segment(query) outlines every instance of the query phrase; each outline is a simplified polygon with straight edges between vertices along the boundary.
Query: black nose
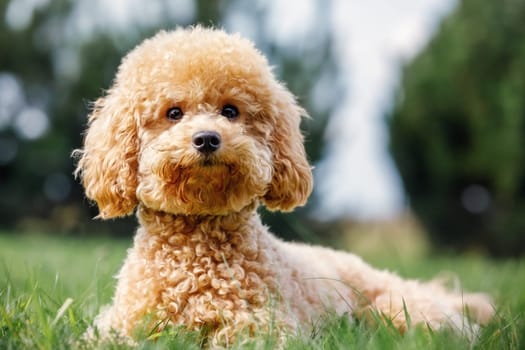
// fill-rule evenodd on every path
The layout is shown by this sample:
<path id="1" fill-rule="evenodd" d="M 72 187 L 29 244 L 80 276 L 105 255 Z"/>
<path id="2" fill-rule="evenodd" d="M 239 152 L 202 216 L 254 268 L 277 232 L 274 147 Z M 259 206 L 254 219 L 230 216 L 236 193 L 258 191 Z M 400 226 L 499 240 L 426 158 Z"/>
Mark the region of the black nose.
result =
<path id="1" fill-rule="evenodd" d="M 195 149 L 202 153 L 207 154 L 213 153 L 219 149 L 221 144 L 221 138 L 218 132 L 212 131 L 202 131 L 195 133 L 192 137 L 192 144 Z"/>

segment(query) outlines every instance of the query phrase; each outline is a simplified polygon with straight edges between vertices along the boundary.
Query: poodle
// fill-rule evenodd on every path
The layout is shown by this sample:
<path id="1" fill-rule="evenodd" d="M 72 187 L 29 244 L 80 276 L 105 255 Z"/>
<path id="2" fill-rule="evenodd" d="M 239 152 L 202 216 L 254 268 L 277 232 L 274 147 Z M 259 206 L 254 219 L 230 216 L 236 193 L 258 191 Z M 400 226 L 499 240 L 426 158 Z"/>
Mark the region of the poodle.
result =
<path id="1" fill-rule="evenodd" d="M 462 330 L 486 323 L 493 314 L 490 298 L 482 294 L 468 294 L 448 290 L 436 281 L 424 282 L 403 279 L 391 272 L 374 269 L 355 255 L 321 247 L 283 241 L 275 237 L 261 221 L 256 209 L 262 204 L 270 210 L 290 211 L 306 202 L 313 185 L 311 169 L 306 157 L 299 121 L 306 113 L 293 96 L 275 77 L 265 57 L 247 39 L 216 29 L 195 27 L 160 32 L 136 47 L 123 59 L 111 89 L 95 102 L 89 118 L 83 149 L 76 151 L 78 162 L 76 173 L 81 179 L 87 197 L 98 204 L 99 218 L 106 219 L 126 216 L 135 212 L 140 224 L 120 272 L 112 304 L 96 317 L 94 326 L 100 334 L 115 334 L 131 340 L 137 328 L 157 330 L 180 325 L 192 330 L 206 329 L 211 344 L 230 344 L 240 333 L 249 334 L 277 329 L 281 335 L 304 329 L 328 311 L 353 318 L 378 319 L 393 323 L 402 333 L 410 325 L 422 324 L 434 330 L 446 325 Z"/>

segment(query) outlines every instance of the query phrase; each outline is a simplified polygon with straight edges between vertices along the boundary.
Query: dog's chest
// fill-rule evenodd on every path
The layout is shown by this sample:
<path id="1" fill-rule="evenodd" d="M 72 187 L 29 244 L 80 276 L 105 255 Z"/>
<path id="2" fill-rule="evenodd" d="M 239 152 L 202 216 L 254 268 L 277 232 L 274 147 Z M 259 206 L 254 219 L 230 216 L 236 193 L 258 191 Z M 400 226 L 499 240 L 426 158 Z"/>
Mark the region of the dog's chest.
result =
<path id="1" fill-rule="evenodd" d="M 160 319 L 168 320 L 172 323 L 198 327 L 204 324 L 222 324 L 226 321 L 233 322 L 243 322 L 243 319 L 267 318 L 269 297 L 274 291 L 276 283 L 270 260 L 264 252 L 257 251 L 256 247 L 247 247 L 238 235 L 229 235 L 230 239 L 217 239 L 204 235 L 182 236 L 160 239 L 155 245 L 155 251 L 149 251 L 145 262 L 151 262 L 151 267 L 147 269 L 155 275 L 158 282 L 157 290 L 156 311 Z"/>

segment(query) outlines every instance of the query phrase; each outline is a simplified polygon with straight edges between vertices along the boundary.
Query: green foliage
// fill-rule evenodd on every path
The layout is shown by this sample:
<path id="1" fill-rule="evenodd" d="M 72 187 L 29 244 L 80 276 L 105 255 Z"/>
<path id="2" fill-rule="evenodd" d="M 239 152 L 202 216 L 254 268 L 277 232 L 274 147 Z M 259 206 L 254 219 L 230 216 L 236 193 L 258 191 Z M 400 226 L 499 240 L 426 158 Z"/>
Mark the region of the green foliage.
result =
<path id="1" fill-rule="evenodd" d="M 453 14 L 443 22 L 439 32 L 424 51 L 404 69 L 401 88 L 390 120 L 391 134 L 391 150 L 399 169 L 413 209 L 422 221 L 436 243 L 455 248 L 481 248 L 497 255 L 516 255 L 525 253 L 525 220 L 523 214 L 525 207 L 525 100 L 523 96 L 525 89 L 525 0 L 492 0 L 488 1 L 462 0 Z"/>
<path id="2" fill-rule="evenodd" d="M 125 241 L 94 239 L 62 239 L 36 235 L 0 235 L 0 275 L 6 276 L 0 280 L 0 349 L 67 349 L 87 346 L 82 336 L 92 322 L 100 307 L 110 301 L 114 286 L 113 276 L 117 271 L 129 242 Z M 419 263 L 407 265 L 394 260 L 387 263 L 382 255 L 383 267 L 401 269 L 407 277 L 432 277 L 441 270 L 454 269 L 466 289 L 481 289 L 494 295 L 498 313 L 494 320 L 480 331 L 479 337 L 473 343 L 449 330 L 430 332 L 424 328 L 412 328 L 402 336 L 388 324 L 368 325 L 360 321 L 352 322 L 346 317 L 337 317 L 329 314 L 313 323 L 310 330 L 288 335 L 284 340 L 283 349 L 467 349 L 519 349 L 524 347 L 525 323 L 525 296 L 522 292 L 525 288 L 524 261 L 494 262 L 477 258 L 435 257 Z M 145 333 L 135 348 L 142 349 L 199 349 L 205 342 L 205 332 L 189 332 L 180 327 L 159 333 Z M 260 334 L 253 337 L 240 339 L 231 349 L 274 349 L 280 340 L 269 334 Z M 132 349 L 126 345 L 114 343 L 95 346 L 104 349 Z"/>

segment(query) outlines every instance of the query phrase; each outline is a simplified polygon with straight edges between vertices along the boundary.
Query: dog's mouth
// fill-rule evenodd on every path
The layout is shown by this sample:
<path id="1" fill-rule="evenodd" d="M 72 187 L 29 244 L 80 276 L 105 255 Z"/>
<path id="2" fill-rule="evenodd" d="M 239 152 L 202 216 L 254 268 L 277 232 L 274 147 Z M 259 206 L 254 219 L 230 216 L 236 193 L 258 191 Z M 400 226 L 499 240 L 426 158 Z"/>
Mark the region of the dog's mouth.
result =
<path id="1" fill-rule="evenodd" d="M 209 181 L 215 181 L 219 178 L 227 176 L 231 177 L 239 173 L 239 164 L 231 163 L 214 156 L 204 156 L 200 159 L 197 159 L 190 163 L 174 165 L 170 170 L 166 169 L 169 173 L 164 173 L 171 181 L 169 182 L 176 182 L 176 180 L 180 175 L 193 177 L 195 179 L 199 179 L 205 183 Z"/>
<path id="2" fill-rule="evenodd" d="M 214 174 L 215 173 L 219 173 L 223 175 L 228 175 L 232 176 L 239 172 L 239 167 L 237 164 L 233 164 L 218 160 L 219 159 L 208 158 L 210 159 L 203 159 L 197 164 L 197 168 L 206 173 Z"/>
<path id="3" fill-rule="evenodd" d="M 205 168 L 209 168 L 211 167 L 225 165 L 223 162 L 219 161 L 216 157 L 206 155 L 208 156 L 204 156 L 201 160 L 198 161 L 198 166 Z"/>

